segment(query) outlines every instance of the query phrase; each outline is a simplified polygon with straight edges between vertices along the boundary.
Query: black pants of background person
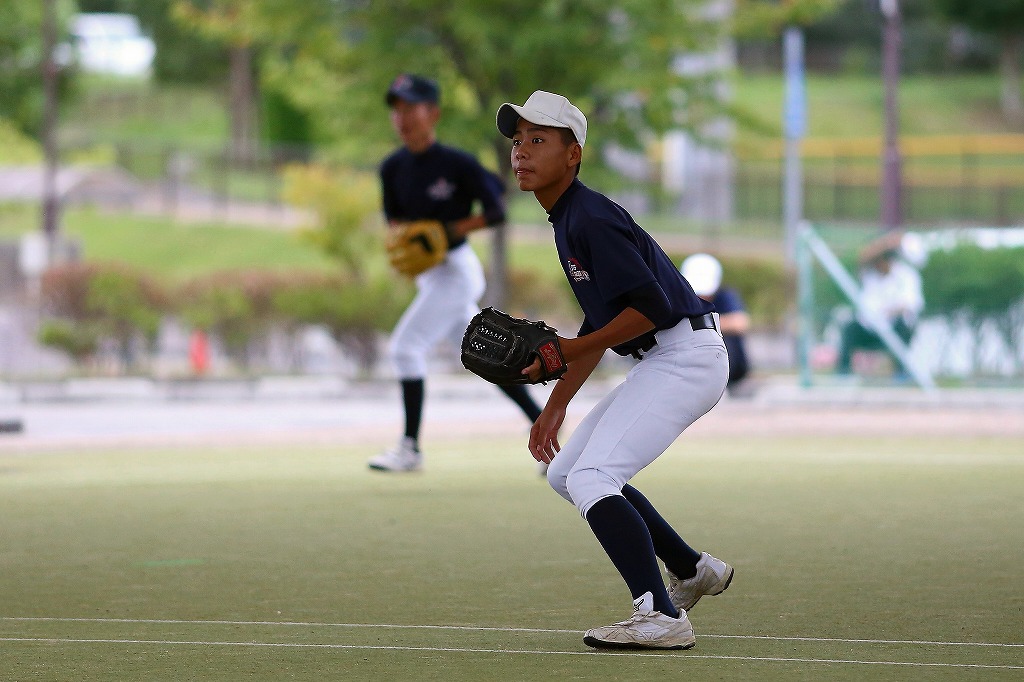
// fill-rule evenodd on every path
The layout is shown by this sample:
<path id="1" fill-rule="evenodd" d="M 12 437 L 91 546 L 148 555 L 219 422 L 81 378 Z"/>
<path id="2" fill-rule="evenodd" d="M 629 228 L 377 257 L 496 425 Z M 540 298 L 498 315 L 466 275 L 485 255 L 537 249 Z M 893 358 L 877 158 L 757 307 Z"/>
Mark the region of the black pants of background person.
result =
<path id="1" fill-rule="evenodd" d="M 898 372 L 902 367 L 901 363 L 887 348 L 879 335 L 874 331 L 854 320 L 847 324 L 842 331 L 841 341 L 836 366 L 836 372 L 840 374 L 851 374 L 851 362 L 853 353 L 857 350 L 884 350 L 890 355 L 894 367 Z M 914 330 L 900 318 L 893 326 L 894 331 L 905 343 L 909 343 Z"/>
<path id="2" fill-rule="evenodd" d="M 749 362 L 746 353 L 743 337 L 731 334 L 725 334 L 723 337 L 726 345 L 729 362 L 729 375 L 727 388 L 731 389 L 748 375 L 750 368 Z"/>

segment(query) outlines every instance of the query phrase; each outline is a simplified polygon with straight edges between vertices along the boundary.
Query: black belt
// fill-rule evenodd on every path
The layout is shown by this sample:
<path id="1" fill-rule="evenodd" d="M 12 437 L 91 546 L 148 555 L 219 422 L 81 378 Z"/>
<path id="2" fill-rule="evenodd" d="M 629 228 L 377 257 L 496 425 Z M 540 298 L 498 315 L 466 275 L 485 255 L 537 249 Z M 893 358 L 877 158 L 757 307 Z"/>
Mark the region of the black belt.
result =
<path id="1" fill-rule="evenodd" d="M 688 318 L 690 322 L 691 327 L 694 331 L 706 329 L 717 329 L 714 314 L 710 313 L 701 316 Z"/>
<path id="2" fill-rule="evenodd" d="M 711 313 L 698 316 L 683 318 L 688 320 L 693 331 L 709 329 L 717 329 L 714 315 Z M 638 349 L 634 350 L 631 354 L 636 360 L 641 360 L 644 354 L 651 350 L 657 344 L 656 339 L 653 333 L 649 337 Z"/>

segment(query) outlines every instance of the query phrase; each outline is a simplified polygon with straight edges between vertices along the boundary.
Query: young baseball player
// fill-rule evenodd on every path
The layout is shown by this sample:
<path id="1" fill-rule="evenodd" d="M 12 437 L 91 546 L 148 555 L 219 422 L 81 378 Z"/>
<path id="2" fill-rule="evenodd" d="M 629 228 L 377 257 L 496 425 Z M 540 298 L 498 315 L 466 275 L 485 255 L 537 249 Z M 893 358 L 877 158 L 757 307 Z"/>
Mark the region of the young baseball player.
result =
<path id="1" fill-rule="evenodd" d="M 385 98 L 390 110 L 392 124 L 403 146 L 385 159 L 380 168 L 384 214 L 392 229 L 405 222 L 432 218 L 445 224 L 450 247 L 444 261 L 416 277 L 417 295 L 394 329 L 388 351 L 401 384 L 406 430 L 396 446 L 369 460 L 370 469 L 388 472 L 418 471 L 423 467 L 419 438 L 424 400 L 428 353 L 446 337 L 458 346 L 471 317 L 479 310 L 478 301 L 486 289 L 483 268 L 465 237 L 469 232 L 505 221 L 502 182 L 467 153 L 438 143 L 435 130 L 440 116 L 438 84 L 419 75 L 401 74 L 391 83 Z M 533 422 L 541 411 L 523 386 L 500 387 Z"/>
<path id="2" fill-rule="evenodd" d="M 664 452 L 686 428 L 720 401 L 729 375 L 727 354 L 712 305 L 700 299 L 657 243 L 620 206 L 577 180 L 588 128 L 585 116 L 563 96 L 536 90 L 522 106 L 503 104 L 496 114 L 498 131 L 512 140 L 511 163 L 520 190 L 532 192 L 548 214 L 559 259 L 585 316 L 577 337 L 559 339 L 568 370 L 554 388 L 530 435 L 529 447 L 536 461 L 549 463 L 547 478 L 553 489 L 578 508 L 631 591 L 634 615 L 624 621 L 586 631 L 583 642 L 593 647 L 687 649 L 696 643 L 686 612 L 704 595 L 720 594 L 730 583 L 734 569 L 720 560 L 691 548 L 641 493 L 627 482 Z M 608 349 L 640 359 L 623 381 L 594 407 L 563 446 L 558 436 L 569 403 Z M 537 379 L 541 370 L 539 359 L 523 372 Z M 667 589 L 657 559 L 664 561 L 669 581 Z"/>

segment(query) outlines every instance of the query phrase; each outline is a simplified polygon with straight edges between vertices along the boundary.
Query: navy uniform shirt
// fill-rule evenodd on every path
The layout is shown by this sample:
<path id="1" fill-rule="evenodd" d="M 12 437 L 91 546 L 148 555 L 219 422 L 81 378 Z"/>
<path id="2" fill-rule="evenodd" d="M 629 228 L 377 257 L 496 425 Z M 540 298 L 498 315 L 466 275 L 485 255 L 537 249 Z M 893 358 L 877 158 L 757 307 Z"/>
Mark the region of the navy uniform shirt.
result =
<path id="1" fill-rule="evenodd" d="M 621 296 L 642 286 L 657 282 L 667 296 L 671 311 L 659 328 L 612 349 L 623 356 L 649 345 L 655 331 L 673 327 L 684 318 L 698 316 L 714 311 L 713 305 L 699 298 L 668 256 L 649 234 L 637 225 L 627 211 L 603 195 L 588 188 L 576 179 L 559 198 L 549 213 L 549 220 L 553 225 L 556 248 L 562 267 L 585 316 L 580 335 L 603 327 L 623 311 Z"/>
<path id="2" fill-rule="evenodd" d="M 505 218 L 503 183 L 497 176 L 483 168 L 473 156 L 460 150 L 435 143 L 422 153 L 415 154 L 403 147 L 386 158 L 380 166 L 384 214 L 389 221 L 438 220 L 446 223 L 463 219 L 472 214 L 474 203 L 480 200 L 488 225 L 502 223 Z M 465 237 L 452 240 L 448 248 L 454 248 L 465 242 Z"/>

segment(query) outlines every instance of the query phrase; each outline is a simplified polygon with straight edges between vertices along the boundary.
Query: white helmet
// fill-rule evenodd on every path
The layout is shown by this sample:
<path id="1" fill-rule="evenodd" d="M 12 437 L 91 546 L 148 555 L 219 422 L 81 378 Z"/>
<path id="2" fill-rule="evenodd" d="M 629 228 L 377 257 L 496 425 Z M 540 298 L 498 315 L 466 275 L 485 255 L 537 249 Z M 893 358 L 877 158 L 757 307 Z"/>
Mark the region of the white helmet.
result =
<path id="1" fill-rule="evenodd" d="M 711 296 L 718 290 L 722 279 L 722 266 L 716 258 L 707 253 L 698 253 L 687 257 L 683 262 L 680 268 L 681 274 L 690 284 L 698 296 Z"/>

